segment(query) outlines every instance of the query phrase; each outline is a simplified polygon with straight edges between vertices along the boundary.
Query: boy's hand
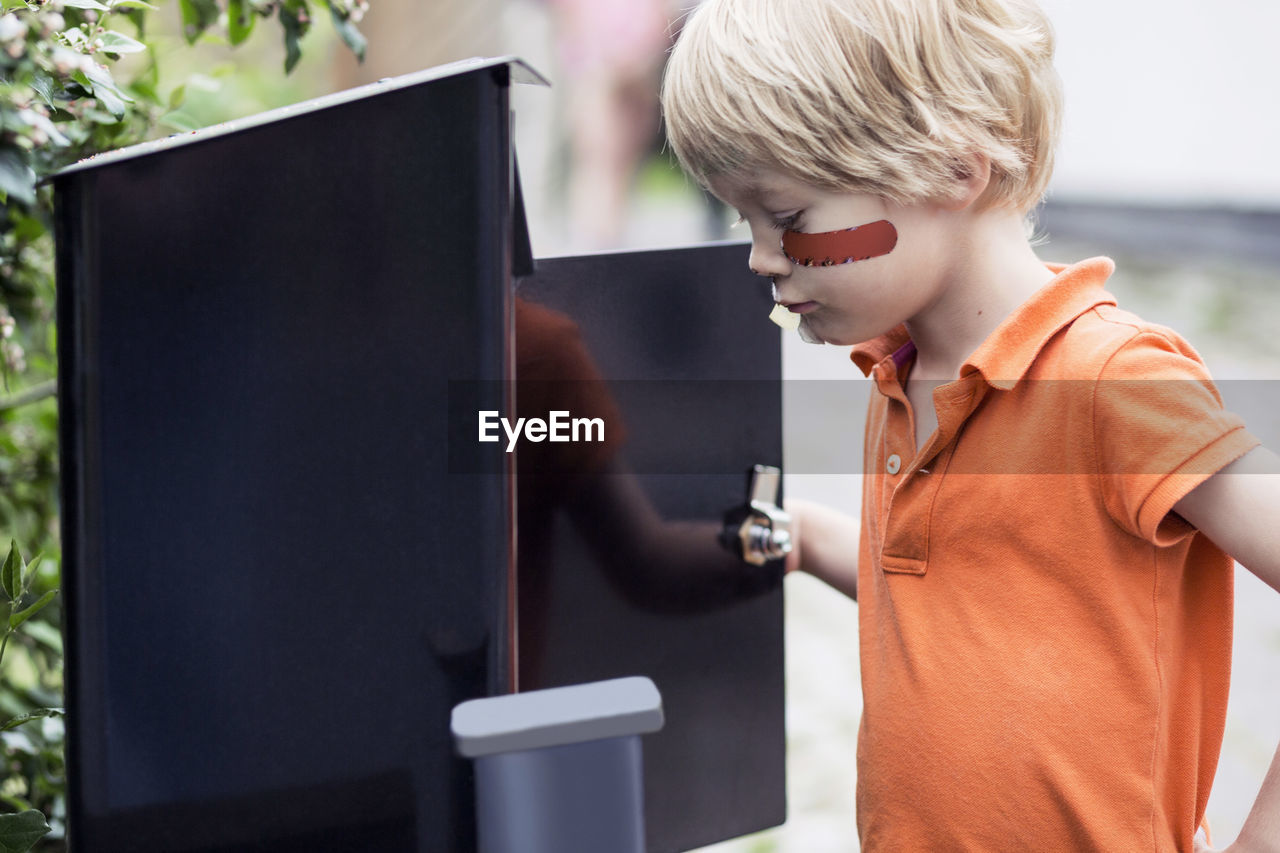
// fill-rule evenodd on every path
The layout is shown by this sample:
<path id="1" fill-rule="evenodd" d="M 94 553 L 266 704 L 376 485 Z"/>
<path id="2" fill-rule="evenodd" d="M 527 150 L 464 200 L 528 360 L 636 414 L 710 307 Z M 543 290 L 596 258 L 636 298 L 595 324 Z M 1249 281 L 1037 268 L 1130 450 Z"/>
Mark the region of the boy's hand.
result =
<path id="1" fill-rule="evenodd" d="M 1209 845 L 1203 826 L 1195 832 L 1193 839 L 1193 853 L 1226 853 L 1226 851 L 1218 851 Z"/>
<path id="2" fill-rule="evenodd" d="M 784 507 L 791 517 L 792 552 L 786 557 L 786 572 L 803 571 L 817 577 L 856 601 L 858 554 L 860 533 L 858 520 L 833 508 L 810 501 L 788 499 Z"/>
<path id="3" fill-rule="evenodd" d="M 803 517 L 802 501 L 784 501 L 784 508 L 790 517 L 791 550 L 786 556 L 784 564 L 786 574 L 801 570 L 802 560 L 801 556 L 803 541 L 802 535 Z"/>
<path id="4" fill-rule="evenodd" d="M 1203 826 L 1196 833 L 1193 838 L 1193 853 L 1246 853 L 1247 848 L 1240 848 L 1239 841 L 1223 848 L 1214 848 L 1209 842 Z"/>

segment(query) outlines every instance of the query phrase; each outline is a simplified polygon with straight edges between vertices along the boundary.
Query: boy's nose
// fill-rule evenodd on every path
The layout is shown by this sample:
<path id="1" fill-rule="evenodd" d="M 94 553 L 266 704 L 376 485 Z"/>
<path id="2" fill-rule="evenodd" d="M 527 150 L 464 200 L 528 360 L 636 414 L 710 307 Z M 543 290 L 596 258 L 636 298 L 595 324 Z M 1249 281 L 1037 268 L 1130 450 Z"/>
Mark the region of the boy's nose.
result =
<path id="1" fill-rule="evenodd" d="M 791 264 L 781 250 L 780 241 L 773 245 L 763 244 L 758 240 L 753 240 L 752 246 L 749 258 L 749 267 L 752 272 L 758 275 L 772 278 L 785 275 L 790 272 Z"/>

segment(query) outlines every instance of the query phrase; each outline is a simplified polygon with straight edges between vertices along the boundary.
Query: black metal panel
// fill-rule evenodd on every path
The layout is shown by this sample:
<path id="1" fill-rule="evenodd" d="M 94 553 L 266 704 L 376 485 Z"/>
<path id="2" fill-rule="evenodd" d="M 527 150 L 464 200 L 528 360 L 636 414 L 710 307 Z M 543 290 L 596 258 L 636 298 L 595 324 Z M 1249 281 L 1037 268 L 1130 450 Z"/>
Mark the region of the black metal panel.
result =
<path id="1" fill-rule="evenodd" d="M 503 690 L 508 682 L 506 588 L 511 523 L 502 469 L 451 477 L 447 464 L 447 392 L 449 379 L 503 379 L 509 335 L 510 167 L 506 65 L 497 64 L 367 95 L 66 173 L 57 179 L 59 273 L 72 833 L 77 850 L 470 851 L 474 835 L 470 767 L 453 756 L 447 718 L 457 701 Z"/>
<path id="2" fill-rule="evenodd" d="M 663 696 L 667 727 L 645 738 L 646 824 L 650 852 L 682 851 L 775 825 L 785 819 L 783 624 L 780 566 L 753 569 L 731 557 L 715 542 L 722 512 L 745 501 L 745 471 L 754 463 L 780 465 L 782 452 L 780 332 L 766 319 L 772 304 L 766 285 L 747 271 L 746 245 L 719 245 L 685 249 L 538 260 L 536 273 L 518 285 L 516 315 L 518 415 L 545 418 L 551 410 L 604 420 L 604 442 L 519 444 L 519 677 L 522 691 L 638 674 L 652 677 Z"/>

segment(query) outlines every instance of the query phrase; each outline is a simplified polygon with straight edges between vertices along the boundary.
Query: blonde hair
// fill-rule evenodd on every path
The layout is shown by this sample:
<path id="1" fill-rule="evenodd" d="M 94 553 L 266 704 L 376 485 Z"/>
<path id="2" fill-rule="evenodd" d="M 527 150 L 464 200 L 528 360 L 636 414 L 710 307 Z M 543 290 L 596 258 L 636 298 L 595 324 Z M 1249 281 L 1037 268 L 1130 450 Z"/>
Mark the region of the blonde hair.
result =
<path id="1" fill-rule="evenodd" d="M 979 204 L 1029 210 L 1043 195 L 1050 176 L 1061 119 L 1061 87 L 1052 63 L 1054 40 L 1049 22 L 1034 0 L 707 0 L 688 20 L 667 64 L 662 95 L 669 142 L 686 169 L 702 184 L 719 174 L 766 167 L 822 188 L 875 194 L 903 203 L 948 197 L 967 173 L 966 159 L 979 154 L 990 160 L 991 179 Z"/>

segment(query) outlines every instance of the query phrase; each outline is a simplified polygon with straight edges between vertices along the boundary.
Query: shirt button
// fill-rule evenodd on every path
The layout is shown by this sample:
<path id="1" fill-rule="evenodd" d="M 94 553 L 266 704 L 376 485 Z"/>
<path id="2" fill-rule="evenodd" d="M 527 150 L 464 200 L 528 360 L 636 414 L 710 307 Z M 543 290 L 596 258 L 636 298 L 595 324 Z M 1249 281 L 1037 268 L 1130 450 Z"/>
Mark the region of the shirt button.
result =
<path id="1" fill-rule="evenodd" d="M 895 475 L 899 472 L 901 465 L 901 460 L 898 454 L 891 454 L 886 461 L 886 470 L 891 475 Z"/>

